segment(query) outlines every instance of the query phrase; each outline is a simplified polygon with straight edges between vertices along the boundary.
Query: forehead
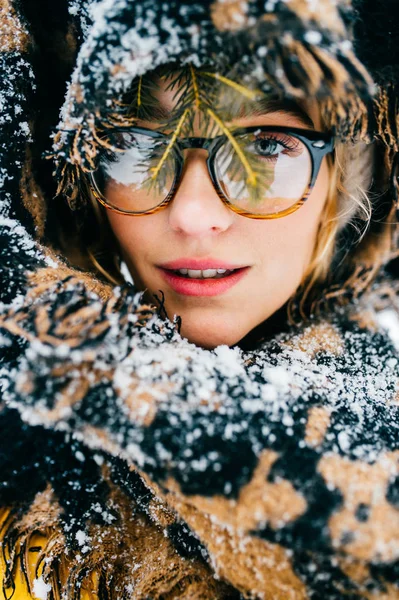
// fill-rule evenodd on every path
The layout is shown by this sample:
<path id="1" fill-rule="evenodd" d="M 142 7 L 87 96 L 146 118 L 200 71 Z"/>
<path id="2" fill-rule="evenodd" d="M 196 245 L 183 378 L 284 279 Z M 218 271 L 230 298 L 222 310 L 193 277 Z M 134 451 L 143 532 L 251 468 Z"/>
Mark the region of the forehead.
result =
<path id="1" fill-rule="evenodd" d="M 244 125 L 249 124 L 260 124 L 265 117 L 272 116 L 276 119 L 286 119 L 286 125 L 315 129 L 321 129 L 321 113 L 319 103 L 315 100 L 310 99 L 304 100 L 294 100 L 269 94 L 259 96 L 253 102 L 243 98 L 243 102 L 237 101 L 234 105 L 235 109 L 230 120 Z M 161 119 L 167 121 L 171 118 L 176 107 L 189 92 L 186 85 L 173 85 L 174 78 L 165 78 L 154 76 L 155 87 L 153 94 L 158 101 L 157 114 L 157 120 Z M 231 102 L 231 98 L 226 95 L 232 90 L 227 89 L 222 85 L 217 85 L 213 92 L 213 102 L 223 109 L 223 102 Z"/>

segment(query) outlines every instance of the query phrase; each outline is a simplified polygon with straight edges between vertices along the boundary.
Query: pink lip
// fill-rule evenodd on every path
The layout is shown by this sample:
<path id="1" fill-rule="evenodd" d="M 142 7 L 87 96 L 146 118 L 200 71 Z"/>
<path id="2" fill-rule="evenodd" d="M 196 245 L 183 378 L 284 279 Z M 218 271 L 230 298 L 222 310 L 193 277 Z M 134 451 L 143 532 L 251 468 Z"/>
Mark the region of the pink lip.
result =
<path id="1" fill-rule="evenodd" d="M 199 259 L 182 258 L 177 260 L 162 264 L 157 266 L 163 269 L 174 270 L 185 268 L 193 270 L 220 269 L 232 270 L 244 268 L 246 266 L 240 265 L 236 265 L 228 263 L 223 262 L 215 259 L 207 259 L 203 260 Z"/>
<path id="2" fill-rule="evenodd" d="M 240 268 L 224 278 L 218 279 L 191 279 L 182 277 L 169 270 L 160 267 L 161 275 L 174 291 L 180 294 L 188 296 L 215 296 L 224 293 L 238 283 L 245 275 L 248 271 L 250 267 Z M 183 268 L 189 268 L 194 269 L 194 266 L 188 267 L 187 264 L 193 264 L 193 261 L 187 261 L 184 267 L 174 267 L 174 269 Z M 225 266 L 219 266 L 219 263 L 213 263 L 214 268 L 230 268 Z M 203 266 L 195 268 L 203 270 L 210 267 Z M 203 260 L 200 264 L 204 264 Z"/>

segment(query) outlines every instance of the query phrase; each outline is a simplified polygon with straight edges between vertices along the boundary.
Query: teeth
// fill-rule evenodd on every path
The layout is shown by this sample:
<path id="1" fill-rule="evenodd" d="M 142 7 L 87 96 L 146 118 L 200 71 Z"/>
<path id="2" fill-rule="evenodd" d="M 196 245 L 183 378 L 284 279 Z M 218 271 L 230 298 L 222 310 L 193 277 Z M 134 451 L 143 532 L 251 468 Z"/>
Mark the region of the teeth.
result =
<path id="1" fill-rule="evenodd" d="M 200 270 L 192 270 L 188 269 L 188 273 L 187 273 L 190 278 L 202 278 L 202 271 Z"/>
<path id="2" fill-rule="evenodd" d="M 200 279 L 207 278 L 219 278 L 226 274 L 229 274 L 233 271 L 225 269 L 209 269 L 203 270 L 181 269 L 177 269 L 176 273 L 192 278 Z"/>
<path id="3" fill-rule="evenodd" d="M 210 269 L 202 271 L 202 274 L 203 278 L 208 278 L 215 277 L 217 273 L 217 270 L 215 269 Z"/>

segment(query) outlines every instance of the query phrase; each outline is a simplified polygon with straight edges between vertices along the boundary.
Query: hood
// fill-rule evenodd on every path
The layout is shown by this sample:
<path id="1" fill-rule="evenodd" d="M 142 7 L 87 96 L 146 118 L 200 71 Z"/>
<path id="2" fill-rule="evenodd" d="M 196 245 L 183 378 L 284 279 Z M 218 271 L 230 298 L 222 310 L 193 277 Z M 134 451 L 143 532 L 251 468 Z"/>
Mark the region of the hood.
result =
<path id="1" fill-rule="evenodd" d="M 24 98 L 15 112 L 15 95 L 9 109 L 10 128 L 1 134 L 7 153 L 7 175 L 11 188 L 18 180 L 23 182 L 12 201 L 14 214 L 45 242 L 58 246 L 64 223 L 84 220 L 82 174 L 93 169 L 100 146 L 96 132 L 125 119 L 119 102 L 136 78 L 164 64 L 209 66 L 219 75 L 233 71 L 235 76 L 265 93 L 272 91 L 292 99 L 313 97 L 319 100 L 338 139 L 349 143 L 354 140 L 375 143 L 371 224 L 360 245 L 356 230 L 352 226 L 341 232 L 328 286 L 352 293 L 363 289 L 371 277 L 365 275 L 391 260 L 396 250 L 396 226 L 384 226 L 387 220 L 392 223 L 396 199 L 395 157 L 398 149 L 397 108 L 398 47 L 392 15 L 394 2 L 370 2 L 366 0 L 274 0 L 262 1 L 220 0 L 197 2 L 176 2 L 117 0 L 58 2 L 56 7 L 47 0 L 23 0 L 16 5 L 6 1 L 9 12 L 19 17 L 11 27 L 23 29 L 25 34 L 14 39 L 12 53 L 25 58 L 9 66 L 9 72 L 18 74 L 11 87 Z M 66 210 L 61 198 L 67 198 L 70 207 Z M 17 130 L 19 138 L 11 138 Z M 71 218 L 69 208 L 76 212 Z"/>
<path id="2" fill-rule="evenodd" d="M 355 55 L 343 17 L 345 10 L 340 11 L 335 2 L 312 3 L 319 7 L 313 10 L 307 2 L 266 2 L 266 10 L 263 2 L 158 2 L 152 3 L 121 0 L 111 2 L 104 1 L 91 6 L 92 26 L 86 29 L 86 38 L 81 47 L 61 115 L 62 119 L 55 145 L 57 164 L 63 165 L 67 156 L 71 164 L 90 168 L 92 155 L 91 146 L 95 140 L 95 128 L 102 126 L 117 109 L 117 100 L 131 87 L 133 79 L 166 63 L 191 64 L 197 67 L 209 65 L 222 75 L 233 66 L 238 77 L 250 79 L 265 93 L 276 89 L 288 97 L 301 98 L 312 96 L 322 99 L 329 98 L 340 105 L 336 110 L 336 126 L 340 136 L 354 135 L 362 125 L 365 111 L 364 101 L 370 98 L 374 89 L 372 79 Z"/>
<path id="3" fill-rule="evenodd" d="M 62 169 L 66 163 L 91 169 L 96 126 L 100 128 L 118 108 L 118 101 L 131 86 L 134 79 L 167 63 L 213 67 L 220 75 L 234 68 L 235 75 L 265 93 L 275 91 L 289 98 L 315 98 L 328 104 L 331 123 L 339 139 L 359 138 L 369 141 L 378 135 L 391 147 L 397 149 L 394 87 L 397 65 L 393 23 L 388 3 L 374 3 L 372 11 L 366 2 L 337 0 L 290 0 L 252 1 L 221 0 L 198 2 L 137 2 L 133 0 L 104 1 L 96 3 L 72 3 L 68 11 L 80 19 L 82 43 L 61 112 L 61 118 L 54 146 L 56 163 Z"/>

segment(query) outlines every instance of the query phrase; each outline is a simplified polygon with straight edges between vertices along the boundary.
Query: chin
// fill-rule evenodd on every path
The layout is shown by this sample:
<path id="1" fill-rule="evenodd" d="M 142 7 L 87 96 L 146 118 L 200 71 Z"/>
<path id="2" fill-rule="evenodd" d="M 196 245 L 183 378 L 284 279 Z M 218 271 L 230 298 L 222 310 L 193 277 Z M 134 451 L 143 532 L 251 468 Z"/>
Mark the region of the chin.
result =
<path id="1" fill-rule="evenodd" d="M 233 321 L 229 323 L 220 319 L 214 319 L 212 323 L 208 323 L 194 321 L 189 318 L 182 317 L 181 334 L 183 338 L 186 338 L 189 342 L 205 349 L 212 349 L 220 345 L 225 345 L 232 346 L 241 340 L 245 335 L 247 331 L 242 332 Z"/>

